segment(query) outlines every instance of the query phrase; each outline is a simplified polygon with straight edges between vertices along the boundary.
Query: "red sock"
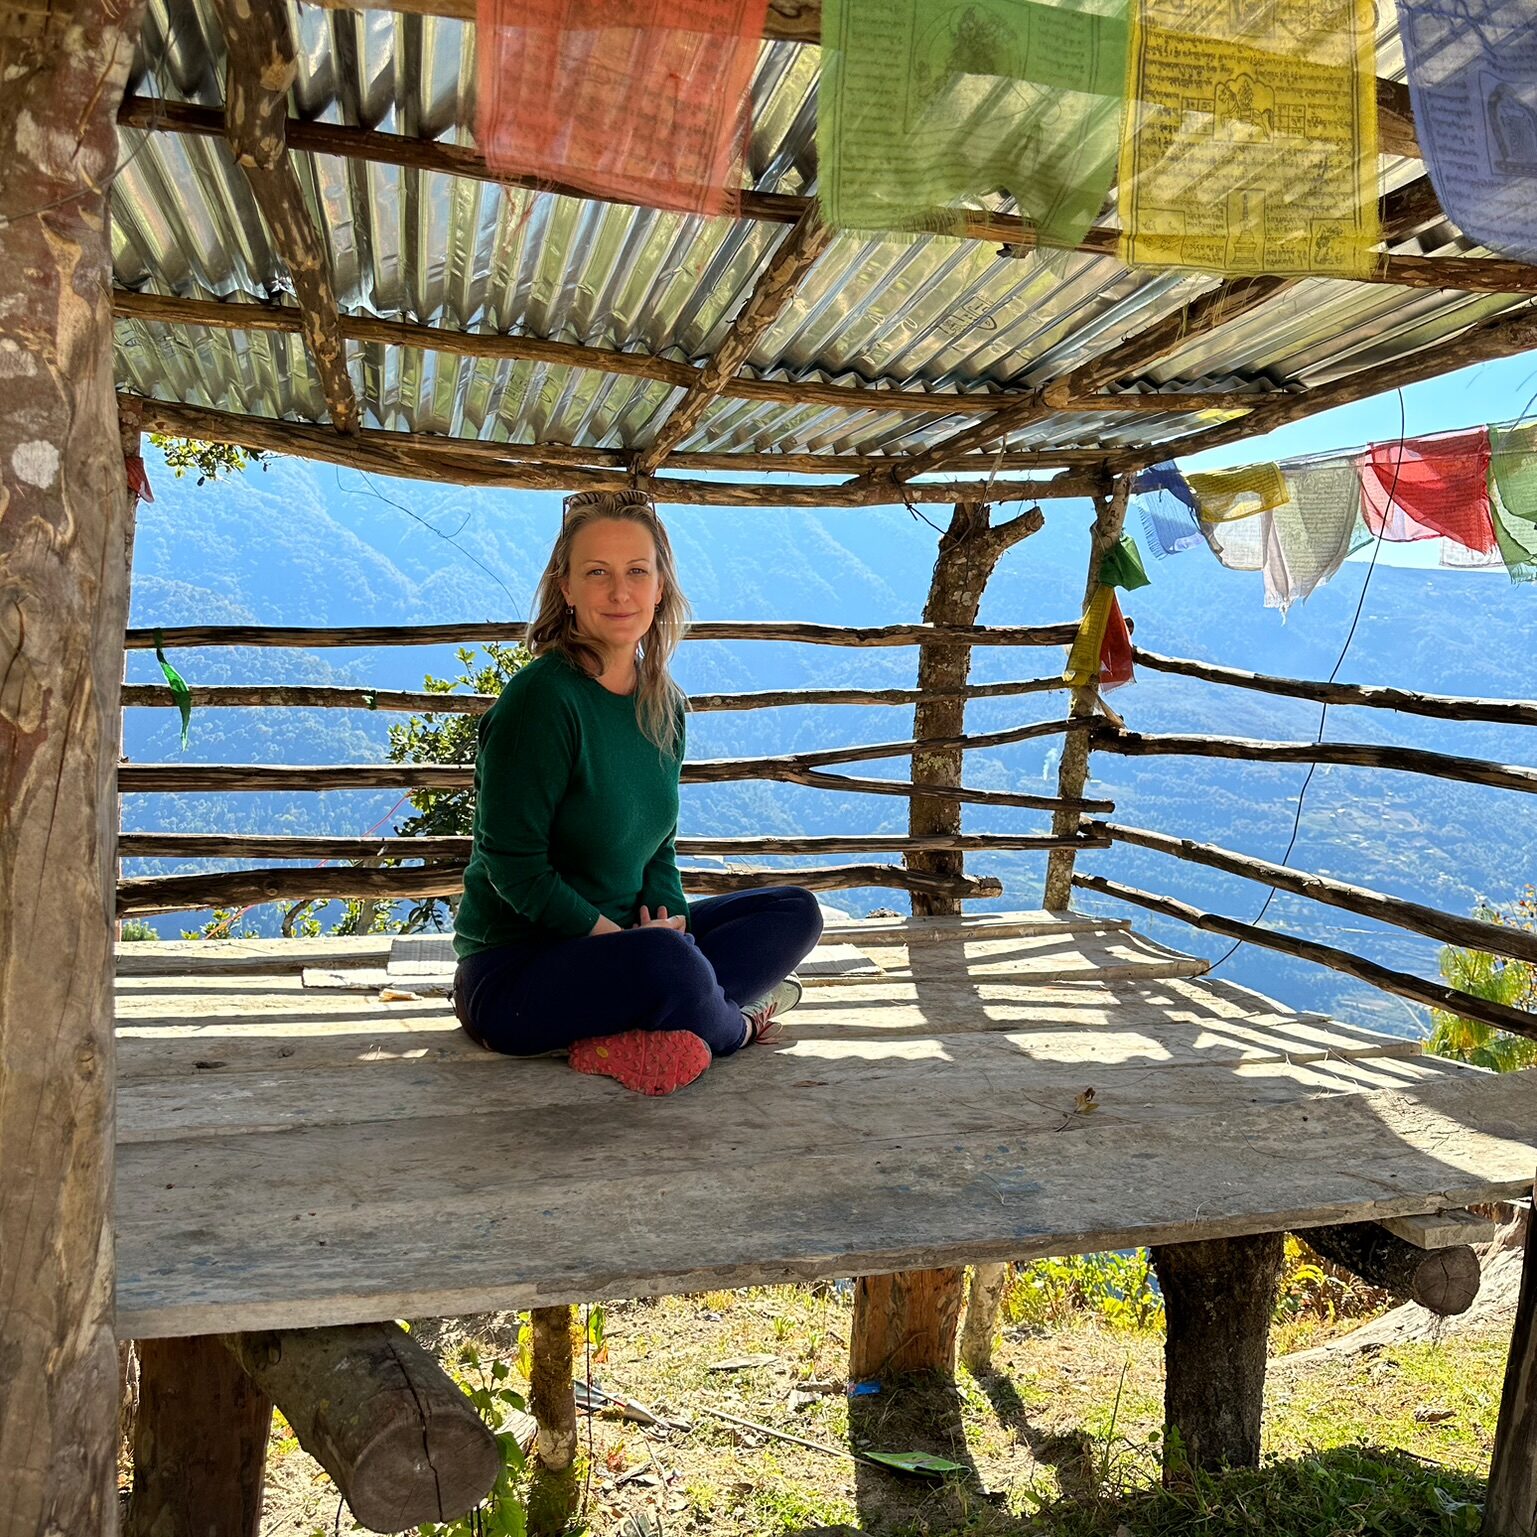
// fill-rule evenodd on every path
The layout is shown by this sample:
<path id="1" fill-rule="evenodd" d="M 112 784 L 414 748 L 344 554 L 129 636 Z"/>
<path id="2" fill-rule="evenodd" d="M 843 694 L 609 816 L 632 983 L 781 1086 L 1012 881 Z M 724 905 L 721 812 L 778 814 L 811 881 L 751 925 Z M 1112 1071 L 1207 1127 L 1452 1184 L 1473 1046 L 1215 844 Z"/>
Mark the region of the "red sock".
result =
<path id="1" fill-rule="evenodd" d="M 667 1095 L 695 1081 L 713 1061 L 709 1046 L 698 1036 L 685 1030 L 648 1031 L 634 1030 L 619 1034 L 576 1041 L 569 1050 L 569 1064 L 575 1071 L 612 1077 L 632 1091 L 651 1096 Z"/>

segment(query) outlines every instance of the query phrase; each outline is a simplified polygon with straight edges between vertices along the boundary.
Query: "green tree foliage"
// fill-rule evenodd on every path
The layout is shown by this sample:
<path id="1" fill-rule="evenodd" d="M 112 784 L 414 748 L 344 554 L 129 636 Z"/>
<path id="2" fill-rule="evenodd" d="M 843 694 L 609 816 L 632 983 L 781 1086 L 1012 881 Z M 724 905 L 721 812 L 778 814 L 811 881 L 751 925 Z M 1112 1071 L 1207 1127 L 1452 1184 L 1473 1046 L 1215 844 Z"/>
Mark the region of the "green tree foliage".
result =
<path id="1" fill-rule="evenodd" d="M 233 444 L 211 443 L 159 433 L 150 433 L 148 438 L 161 451 L 167 465 L 178 479 L 189 473 L 197 473 L 199 486 L 210 480 L 241 473 L 251 464 L 260 464 L 265 470 L 269 456 L 261 450 L 249 450 Z"/>
<path id="2" fill-rule="evenodd" d="M 477 751 L 479 716 L 457 713 L 427 712 L 390 727 L 389 762 L 473 764 Z M 424 691 L 437 694 L 470 693 L 493 696 L 533 657 L 522 645 L 487 644 L 483 652 L 463 647 L 455 652 L 463 670 L 455 679 L 425 676 Z M 473 827 L 473 792 L 468 789 L 419 789 L 410 796 L 413 814 L 400 823 L 396 831 L 403 836 L 431 835 L 435 836 L 470 835 Z M 449 899 L 430 898 L 413 909 L 405 924 L 412 929 L 441 923 L 443 909 L 451 907 Z"/>
<path id="3" fill-rule="evenodd" d="M 1528 963 L 1472 949 L 1449 947 L 1443 949 L 1438 967 L 1447 984 L 1478 998 L 1537 1014 L 1537 969 Z M 1497 1071 L 1509 1071 L 1537 1064 L 1537 1041 L 1441 1010 L 1434 1010 L 1429 1048 L 1432 1053 Z M 1537 930 L 1537 888 L 1528 884 L 1518 898 L 1504 906 L 1481 903 L 1473 916 L 1494 926 Z"/>

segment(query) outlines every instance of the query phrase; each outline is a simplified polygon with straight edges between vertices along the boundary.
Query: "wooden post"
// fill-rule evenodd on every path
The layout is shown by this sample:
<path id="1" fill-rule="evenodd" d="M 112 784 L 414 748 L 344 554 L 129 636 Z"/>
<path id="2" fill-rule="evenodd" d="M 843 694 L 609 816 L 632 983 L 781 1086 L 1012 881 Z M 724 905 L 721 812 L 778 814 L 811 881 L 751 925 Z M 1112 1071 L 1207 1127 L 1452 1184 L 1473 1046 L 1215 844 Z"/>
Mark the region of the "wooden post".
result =
<path id="1" fill-rule="evenodd" d="M 528 1523 L 532 1537 L 553 1537 L 563 1531 L 576 1511 L 578 1501 L 576 1408 L 573 1377 L 572 1308 L 564 1306 L 531 1309 L 532 1349 L 530 1407 L 538 1427 L 535 1445 L 536 1462 L 529 1492 Z"/>
<path id="2" fill-rule="evenodd" d="M 973 1374 L 980 1375 L 990 1370 L 993 1341 L 999 1312 L 1008 1283 L 1010 1267 L 1007 1263 L 978 1264 L 973 1269 L 960 1343 L 960 1359 Z"/>
<path id="3" fill-rule="evenodd" d="M 1215 1239 L 1155 1247 L 1152 1253 L 1166 1309 L 1165 1478 L 1177 1481 L 1187 1469 L 1258 1466 L 1268 1334 L 1283 1258 L 1284 1234 L 1276 1233 L 1229 1239 Z"/>
<path id="4" fill-rule="evenodd" d="M 115 117 L 137 39 L 141 6 L 133 0 L 0 8 L 0 591 L 0 1083 L 0 1534 L 105 1534 L 116 1523 L 117 1359 L 113 1336 L 111 943 L 120 683 L 126 592 L 122 555 L 127 499 L 112 380 L 111 275 L 104 192 L 118 157 Z"/>
<path id="5" fill-rule="evenodd" d="M 1482 1532 L 1484 1537 L 1533 1537 L 1537 1532 L 1537 1223 L 1528 1218 L 1522 1274 L 1495 1436 Z"/>
<path id="6" fill-rule="evenodd" d="M 1122 475 L 1114 480 L 1108 494 L 1098 498 L 1097 517 L 1092 527 L 1084 605 L 1085 612 L 1100 586 L 1098 574 L 1102 560 L 1122 538 L 1131 478 Z M 1063 744 L 1058 780 L 1060 796 L 1081 798 L 1088 778 L 1090 743 L 1087 733 L 1081 731 L 1069 734 Z M 1064 911 L 1069 907 L 1075 858 L 1074 850 L 1053 852 L 1048 858 L 1043 906 L 1052 911 Z M 1073 689 L 1068 719 L 1077 720 L 1094 716 L 1100 696 L 1096 685 Z M 1077 832 L 1080 818 L 1076 812 L 1066 810 L 1054 814 L 1052 829 L 1055 835 L 1067 837 Z"/>
<path id="7" fill-rule="evenodd" d="M 134 1483 L 124 1524 L 124 1537 L 258 1537 L 261 1525 L 263 1480 L 272 1404 L 215 1335 L 139 1341 L 140 1373 L 139 1408 L 133 1435 Z"/>
<path id="8" fill-rule="evenodd" d="M 885 1371 L 931 1369 L 953 1371 L 956 1322 L 960 1312 L 965 1271 L 955 1268 L 858 1279 L 851 1332 L 851 1373 L 856 1380 Z M 962 502 L 955 505 L 949 526 L 941 538 L 923 616 L 925 625 L 975 625 L 987 581 L 1005 551 L 1045 525 L 1040 508 L 1032 508 L 996 527 L 990 527 L 990 509 L 986 504 Z M 972 652 L 970 644 L 927 642 L 919 647 L 918 684 L 922 697 L 915 707 L 913 741 L 951 740 L 964 735 L 965 693 Z M 961 833 L 961 802 L 919 793 L 924 784 L 954 789 L 961 785 L 964 750 L 952 745 L 915 752 L 912 757 L 913 796 L 910 801 L 909 836 Z M 907 852 L 903 861 L 909 870 L 958 882 L 964 875 L 964 851 Z M 911 897 L 914 916 L 952 915 L 962 912 L 960 896 L 914 890 Z"/>

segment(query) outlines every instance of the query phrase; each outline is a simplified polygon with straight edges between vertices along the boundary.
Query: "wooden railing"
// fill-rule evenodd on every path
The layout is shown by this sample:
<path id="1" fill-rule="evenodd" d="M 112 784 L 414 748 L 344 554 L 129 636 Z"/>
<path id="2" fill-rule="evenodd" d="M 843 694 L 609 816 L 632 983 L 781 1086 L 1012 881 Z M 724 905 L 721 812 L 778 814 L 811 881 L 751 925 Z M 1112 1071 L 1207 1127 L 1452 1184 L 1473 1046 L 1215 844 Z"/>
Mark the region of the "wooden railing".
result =
<path id="1" fill-rule="evenodd" d="M 322 867 L 272 864 L 252 869 L 125 879 L 118 886 L 119 915 L 141 915 L 277 901 L 362 897 L 383 900 L 452 896 L 461 889 L 470 840 L 456 837 L 292 837 L 134 832 L 121 837 L 122 858 L 305 860 L 344 861 Z M 1063 834 L 863 835 L 679 839 L 681 858 L 755 859 L 798 854 L 901 854 L 904 864 L 857 862 L 799 867 L 710 869 L 682 865 L 685 889 L 701 895 L 783 882 L 820 890 L 884 887 L 948 898 L 990 898 L 1003 894 L 996 877 L 910 868 L 909 855 L 997 850 L 1047 852 L 1109 847 L 1109 838 L 1098 830 Z M 990 732 L 852 745 L 790 755 L 689 761 L 682 770 L 683 784 L 767 781 L 839 791 L 1087 816 L 1114 811 L 1108 800 L 854 777 L 828 768 L 943 751 L 969 752 L 1049 737 L 1088 734 L 1092 720 L 1057 718 Z M 473 765 L 461 763 L 355 763 L 315 765 L 124 763 L 117 774 L 120 794 L 348 789 L 464 790 L 473 785 Z M 200 646 L 365 647 L 518 642 L 524 635 L 522 623 L 363 627 L 187 626 L 128 631 L 127 649 Z M 700 623 L 688 630 L 688 640 L 767 640 L 838 646 L 1062 646 L 1070 643 L 1077 625 L 995 626 L 912 624 L 862 628 L 798 623 Z M 491 695 L 336 686 L 238 684 L 191 688 L 192 706 L 361 709 L 443 715 L 484 713 L 495 700 Z M 944 694 L 909 688 L 817 688 L 690 696 L 692 711 L 735 711 L 807 705 L 914 705 L 933 698 L 960 700 L 1018 697 L 1064 689 L 1059 676 L 960 687 Z M 125 707 L 170 707 L 175 701 L 162 685 L 132 684 L 122 690 Z"/>

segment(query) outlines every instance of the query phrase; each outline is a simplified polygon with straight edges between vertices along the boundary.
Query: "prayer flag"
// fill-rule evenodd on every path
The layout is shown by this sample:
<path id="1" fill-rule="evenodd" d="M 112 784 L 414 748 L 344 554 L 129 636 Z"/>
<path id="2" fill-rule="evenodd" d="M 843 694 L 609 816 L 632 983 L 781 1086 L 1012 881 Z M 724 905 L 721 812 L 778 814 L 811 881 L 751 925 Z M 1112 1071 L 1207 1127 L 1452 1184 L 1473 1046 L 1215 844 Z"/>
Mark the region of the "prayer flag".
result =
<path id="1" fill-rule="evenodd" d="M 1114 588 L 1102 586 L 1096 589 L 1084 612 L 1063 673 L 1063 681 L 1075 688 L 1097 683 L 1100 676 L 1102 651 L 1112 611 L 1116 606 Z"/>
<path id="2" fill-rule="evenodd" d="M 1129 265 L 1190 268 L 1229 273 L 1307 273 L 1360 278 L 1374 270 L 1378 240 L 1375 24 L 1371 0 L 1134 0 L 1128 102 L 1118 190 L 1122 226 L 1121 259 Z"/>
<path id="3" fill-rule="evenodd" d="M 1104 585 L 1118 587 L 1131 591 L 1150 585 L 1136 542 L 1129 536 L 1123 536 L 1119 543 L 1102 558 L 1097 579 Z"/>
<path id="4" fill-rule="evenodd" d="M 1498 547 L 1513 582 L 1537 581 L 1537 431 L 1530 425 L 1513 428 L 1491 428 L 1492 516 Z"/>
<path id="5" fill-rule="evenodd" d="M 1396 441 L 1372 446 L 1362 462 L 1362 488 L 1367 526 L 1387 542 L 1408 542 L 1443 536 L 1474 551 L 1489 552 L 1496 548 L 1489 498 L 1490 440 L 1488 427 L 1400 443 Z"/>
<path id="6" fill-rule="evenodd" d="M 1256 516 L 1220 523 L 1201 523 L 1201 531 L 1209 546 L 1220 562 L 1230 570 L 1255 571 L 1263 570 L 1268 527 L 1261 517 Z"/>
<path id="7" fill-rule="evenodd" d="M 1219 523 L 1248 518 L 1282 505 L 1288 495 L 1284 478 L 1276 463 L 1265 463 L 1225 470 L 1190 474 L 1187 481 L 1196 498 L 1198 515 L 1203 524 Z"/>
<path id="8" fill-rule="evenodd" d="M 1399 22 L 1417 137 L 1430 179 L 1445 212 L 1460 229 L 1494 252 L 1525 262 L 1537 262 L 1537 25 L 1531 0 L 1399 0 Z"/>
<path id="9" fill-rule="evenodd" d="M 1005 190 L 1047 244 L 1074 247 L 1106 203 L 1117 160 L 1127 52 L 1127 0 L 976 0 L 941 7 L 930 0 L 824 0 L 822 11 L 822 71 L 818 109 L 819 192 L 828 224 L 853 230 L 958 230 L 965 211 L 956 204 Z"/>
<path id="10" fill-rule="evenodd" d="M 740 195 L 751 83 L 762 38 L 766 0 L 477 0 L 477 143 L 493 172 L 548 178 L 603 197 L 691 213 L 722 214 L 734 211 Z"/>
<path id="11" fill-rule="evenodd" d="M 1122 613 L 1116 596 L 1112 590 L 1108 619 L 1101 645 L 1099 683 L 1102 692 L 1134 682 L 1133 648 L 1129 626 Z"/>
<path id="12" fill-rule="evenodd" d="M 1294 601 L 1306 598 L 1333 575 L 1353 550 L 1362 502 L 1360 470 L 1355 460 L 1342 463 L 1319 464 L 1286 471 L 1287 500 L 1265 515 L 1264 566 L 1267 606 L 1279 608 L 1284 615 Z"/>
<path id="13" fill-rule="evenodd" d="M 1200 544 L 1202 536 L 1195 517 L 1196 498 L 1173 460 L 1140 470 L 1132 482 L 1132 493 L 1137 496 L 1144 530 L 1155 556 L 1161 559 Z"/>

